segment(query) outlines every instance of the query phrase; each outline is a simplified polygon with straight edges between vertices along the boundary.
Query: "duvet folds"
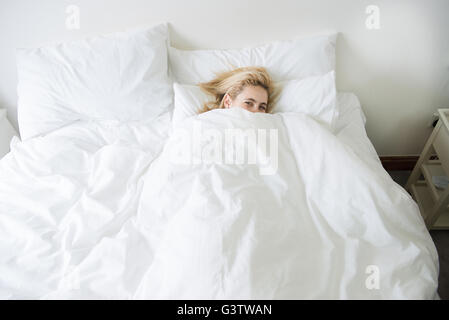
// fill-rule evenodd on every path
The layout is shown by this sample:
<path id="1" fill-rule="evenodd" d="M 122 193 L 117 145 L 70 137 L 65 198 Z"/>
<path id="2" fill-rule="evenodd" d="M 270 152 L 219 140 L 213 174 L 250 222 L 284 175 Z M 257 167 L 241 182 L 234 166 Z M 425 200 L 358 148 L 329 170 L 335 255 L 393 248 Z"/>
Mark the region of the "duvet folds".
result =
<path id="1" fill-rule="evenodd" d="M 238 108 L 211 111 L 185 120 L 178 126 L 170 128 L 168 114 L 149 123 L 105 121 L 78 121 L 43 136 L 13 142 L 11 152 L 0 161 L 0 298 L 6 299 L 435 299 L 438 282 L 438 255 L 416 204 L 405 190 L 393 181 L 379 163 L 362 158 L 327 128 L 309 116 L 299 113 L 255 114 Z"/>

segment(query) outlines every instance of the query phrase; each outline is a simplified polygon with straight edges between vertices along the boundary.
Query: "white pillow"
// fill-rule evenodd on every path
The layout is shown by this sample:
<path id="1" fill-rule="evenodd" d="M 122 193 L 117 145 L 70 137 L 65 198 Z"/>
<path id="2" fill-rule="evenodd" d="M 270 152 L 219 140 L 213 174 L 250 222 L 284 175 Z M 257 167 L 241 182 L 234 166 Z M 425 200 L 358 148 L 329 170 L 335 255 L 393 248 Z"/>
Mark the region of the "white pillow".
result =
<path id="1" fill-rule="evenodd" d="M 97 120 L 140 121 L 149 120 L 170 109 L 173 99 L 172 84 L 168 76 L 167 47 L 169 42 L 167 24 L 161 24 L 154 27 L 88 38 L 84 40 L 60 44 L 55 46 L 32 49 L 18 49 L 17 55 L 18 73 L 18 117 L 21 136 L 23 140 L 38 135 L 44 134 L 81 119 Z"/>
<path id="2" fill-rule="evenodd" d="M 215 78 L 215 73 L 232 69 L 236 67 L 251 66 L 260 66 L 265 67 L 275 81 L 281 81 L 305 78 L 306 77 L 325 74 L 335 69 L 335 48 L 337 33 L 327 35 L 307 37 L 288 41 L 280 41 L 256 47 L 251 47 L 240 49 L 216 50 L 181 50 L 169 46 L 169 68 L 174 81 L 183 84 L 195 84 Z"/>
<path id="3" fill-rule="evenodd" d="M 212 96 L 208 95 L 201 90 L 199 86 L 191 85 L 185 85 L 179 84 L 175 82 L 173 85 L 174 93 L 174 108 L 173 112 L 172 121 L 173 126 L 177 126 L 186 118 L 197 115 L 203 107 L 205 102 L 213 100 Z"/>
<path id="4" fill-rule="evenodd" d="M 286 112 L 299 112 L 307 114 L 328 127 L 333 131 L 338 114 L 338 110 L 336 101 L 335 72 L 331 71 L 324 75 L 295 80 L 277 82 L 275 85 L 281 90 L 278 98 L 275 102 L 271 113 Z M 197 115 L 202 108 L 205 102 L 213 100 L 213 97 L 206 94 L 197 86 L 174 83 L 174 109 L 172 121 L 173 126 L 178 126 L 185 118 Z"/>
<path id="5" fill-rule="evenodd" d="M 281 93 L 272 110 L 271 113 L 284 112 L 299 112 L 304 113 L 327 125 L 333 132 L 338 114 L 337 99 L 337 95 L 335 83 L 335 72 L 332 71 L 324 75 L 309 77 L 308 78 L 281 82 L 276 84 L 281 89 Z"/>

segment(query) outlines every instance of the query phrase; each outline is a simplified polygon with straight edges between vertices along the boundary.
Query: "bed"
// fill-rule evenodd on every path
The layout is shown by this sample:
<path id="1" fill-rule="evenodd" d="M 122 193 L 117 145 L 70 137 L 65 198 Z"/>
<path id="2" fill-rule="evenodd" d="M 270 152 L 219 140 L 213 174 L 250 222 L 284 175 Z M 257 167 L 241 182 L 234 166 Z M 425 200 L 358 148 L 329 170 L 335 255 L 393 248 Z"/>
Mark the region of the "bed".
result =
<path id="1" fill-rule="evenodd" d="M 94 110 L 87 100 L 77 98 L 77 103 L 68 106 L 51 102 L 51 116 L 47 114 L 51 90 L 30 90 L 31 85 L 44 86 L 50 82 L 22 81 L 18 92 L 28 91 L 19 110 L 22 139 L 13 139 L 10 151 L 0 162 L 0 298 L 6 299 L 438 299 L 438 255 L 415 202 L 406 191 L 392 180 L 383 168 L 365 131 L 365 117 L 356 95 L 352 93 L 335 93 L 337 112 L 329 117 L 324 108 L 317 116 L 290 110 L 273 114 L 253 114 L 244 110 L 216 110 L 172 124 L 173 111 L 166 112 L 167 94 L 159 87 L 149 93 L 140 91 L 141 82 L 151 81 L 146 74 L 125 91 L 135 91 L 151 97 L 130 98 L 135 109 L 130 115 L 109 97 L 104 105 L 97 99 Z M 260 174 L 261 164 L 193 163 L 174 163 L 172 157 L 186 144 L 180 139 L 200 124 L 221 133 L 228 127 L 276 130 L 278 139 L 278 163 L 271 174 Z M 155 114 L 143 120 L 145 110 L 139 104 L 156 98 L 161 101 Z M 54 101 L 62 102 L 61 94 L 79 97 L 90 97 L 92 91 L 76 95 L 73 88 L 63 87 Z M 35 71 L 37 50 L 18 72 Z M 74 81 L 89 82 L 68 66 L 67 71 Z M 89 88 L 114 94 L 92 80 Z M 324 95 L 332 92 L 323 85 L 317 99 L 322 102 Z M 114 38 L 114 51 L 118 46 L 126 57 L 125 51 Z M 30 102 L 43 101 L 38 111 Z M 70 118 L 76 113 L 84 113 L 84 117 Z M 158 37 L 163 29 L 159 28 L 152 34 Z M 68 56 L 59 53 L 57 58 L 62 61 Z M 76 60 L 82 68 L 93 68 Z M 122 63 L 119 76 L 126 74 Z M 327 118 L 333 122 L 329 127 L 324 123 Z M 295 92 L 304 82 L 294 84 Z M 113 116 L 103 117 L 113 109 Z"/>

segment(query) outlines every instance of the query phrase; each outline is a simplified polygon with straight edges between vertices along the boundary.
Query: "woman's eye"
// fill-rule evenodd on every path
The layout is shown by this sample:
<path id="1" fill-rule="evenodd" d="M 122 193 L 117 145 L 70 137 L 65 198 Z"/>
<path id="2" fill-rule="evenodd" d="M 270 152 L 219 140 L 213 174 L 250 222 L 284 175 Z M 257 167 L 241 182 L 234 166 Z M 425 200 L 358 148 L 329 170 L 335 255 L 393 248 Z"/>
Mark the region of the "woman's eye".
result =
<path id="1" fill-rule="evenodd" d="M 245 102 L 247 105 L 251 105 L 251 103 L 247 101 Z"/>
<path id="2" fill-rule="evenodd" d="M 259 108 L 260 110 L 264 110 L 265 112 L 266 108 L 265 106 L 259 106 Z"/>

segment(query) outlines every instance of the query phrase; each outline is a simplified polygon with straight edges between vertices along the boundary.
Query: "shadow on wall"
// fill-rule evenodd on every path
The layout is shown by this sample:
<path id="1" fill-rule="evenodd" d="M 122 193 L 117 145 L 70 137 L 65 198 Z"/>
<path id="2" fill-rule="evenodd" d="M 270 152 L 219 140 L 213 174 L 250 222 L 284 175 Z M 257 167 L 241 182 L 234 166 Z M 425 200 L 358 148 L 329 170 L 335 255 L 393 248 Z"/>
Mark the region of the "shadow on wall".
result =
<path id="1" fill-rule="evenodd" d="M 7 119 L 8 119 L 10 123 L 16 131 L 17 134 L 19 134 L 17 118 L 17 114 L 12 114 L 11 110 L 17 110 L 12 107 L 7 105 L 6 99 L 1 95 L 0 96 L 0 109 L 4 109 L 7 110 Z"/>

